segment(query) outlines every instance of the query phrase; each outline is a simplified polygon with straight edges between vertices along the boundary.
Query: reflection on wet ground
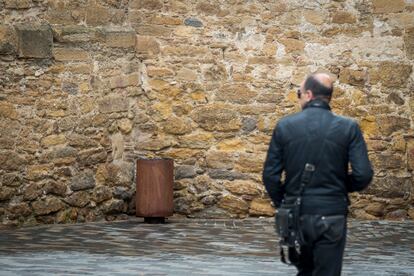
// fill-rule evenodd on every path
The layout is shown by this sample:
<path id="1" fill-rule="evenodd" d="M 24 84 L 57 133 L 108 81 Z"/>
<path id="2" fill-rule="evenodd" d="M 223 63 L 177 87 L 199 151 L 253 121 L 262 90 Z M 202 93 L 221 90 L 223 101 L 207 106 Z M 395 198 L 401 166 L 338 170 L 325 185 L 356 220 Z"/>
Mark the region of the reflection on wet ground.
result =
<path id="1" fill-rule="evenodd" d="M 75 274 L 92 275 L 295 275 L 295 269 L 280 263 L 277 248 L 277 238 L 274 231 L 272 219 L 251 219 L 247 220 L 173 220 L 166 224 L 156 225 L 143 224 L 141 220 L 133 220 L 122 222 L 82 224 L 74 225 L 52 225 L 29 228 L 0 230 L 0 275 L 34 275 L 57 274 L 71 275 Z M 349 226 L 347 247 L 345 253 L 343 275 L 414 275 L 414 222 L 362 221 L 350 221 Z"/>

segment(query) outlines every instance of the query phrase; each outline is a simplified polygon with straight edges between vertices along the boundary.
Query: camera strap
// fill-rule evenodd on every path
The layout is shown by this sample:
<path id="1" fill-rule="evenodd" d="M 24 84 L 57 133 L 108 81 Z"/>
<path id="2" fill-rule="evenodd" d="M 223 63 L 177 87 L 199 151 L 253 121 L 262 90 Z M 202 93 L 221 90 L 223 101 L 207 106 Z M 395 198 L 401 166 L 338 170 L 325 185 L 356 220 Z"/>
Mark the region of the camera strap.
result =
<path id="1" fill-rule="evenodd" d="M 318 168 L 326 142 L 326 137 L 333 121 L 330 116 L 326 115 L 322 117 L 320 128 L 320 134 L 313 137 L 310 133 L 307 138 L 307 147 L 310 148 L 309 154 L 301 175 L 301 179 L 299 187 L 298 195 L 295 201 L 295 204 L 298 211 L 295 221 L 295 227 L 299 236 L 298 238 L 303 242 L 304 241 L 302 232 L 300 229 L 299 220 L 302 200 L 302 196 L 306 186 L 311 182 L 316 169 Z M 280 240 L 280 254 L 282 263 L 291 264 L 286 261 L 285 253 L 283 249 L 282 240 Z M 296 239 L 294 248 L 296 252 L 294 253 L 300 254 L 300 242 Z M 317 146 L 319 143 L 320 147 Z M 290 255 L 289 249 L 288 254 Z M 291 259 L 291 256 L 288 257 Z"/>

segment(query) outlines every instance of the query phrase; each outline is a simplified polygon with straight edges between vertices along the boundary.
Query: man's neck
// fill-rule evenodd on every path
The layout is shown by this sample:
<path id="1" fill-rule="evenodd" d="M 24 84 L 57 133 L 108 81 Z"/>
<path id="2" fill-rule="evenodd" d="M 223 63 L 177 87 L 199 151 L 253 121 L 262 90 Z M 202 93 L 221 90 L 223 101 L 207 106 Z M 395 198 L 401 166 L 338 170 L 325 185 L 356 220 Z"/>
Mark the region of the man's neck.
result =
<path id="1" fill-rule="evenodd" d="M 328 101 L 324 99 L 319 98 L 315 98 L 307 102 L 303 108 L 304 109 L 308 108 L 309 107 L 314 107 L 326 109 L 330 110 L 329 101 Z"/>

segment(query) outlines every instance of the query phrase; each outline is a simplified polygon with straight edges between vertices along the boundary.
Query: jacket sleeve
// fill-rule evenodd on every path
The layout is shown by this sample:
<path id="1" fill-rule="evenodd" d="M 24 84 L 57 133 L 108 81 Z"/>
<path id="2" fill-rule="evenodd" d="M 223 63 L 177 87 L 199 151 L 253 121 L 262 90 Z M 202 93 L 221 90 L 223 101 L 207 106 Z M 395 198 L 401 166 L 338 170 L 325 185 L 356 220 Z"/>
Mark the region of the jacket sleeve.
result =
<path id="1" fill-rule="evenodd" d="M 352 127 L 351 136 L 351 140 L 348 151 L 348 158 L 351 165 L 352 173 L 348 174 L 347 185 L 348 192 L 360 191 L 364 189 L 368 186 L 372 179 L 373 175 L 373 171 L 368 156 L 366 144 L 362 135 L 362 133 L 356 121 Z"/>
<path id="2" fill-rule="evenodd" d="M 275 206 L 279 207 L 283 198 L 285 192 L 285 188 L 281 181 L 281 174 L 283 170 L 283 148 L 280 129 L 279 124 L 274 130 L 272 136 L 267 155 L 264 165 L 263 176 L 263 182 L 268 193 Z"/>

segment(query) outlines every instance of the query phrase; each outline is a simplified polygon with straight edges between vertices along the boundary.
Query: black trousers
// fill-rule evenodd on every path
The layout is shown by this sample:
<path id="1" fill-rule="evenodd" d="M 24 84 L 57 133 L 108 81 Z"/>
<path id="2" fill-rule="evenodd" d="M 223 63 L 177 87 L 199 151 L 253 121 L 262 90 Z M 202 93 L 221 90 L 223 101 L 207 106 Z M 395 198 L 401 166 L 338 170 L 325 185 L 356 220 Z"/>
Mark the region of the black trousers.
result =
<path id="1" fill-rule="evenodd" d="M 295 249 L 289 248 L 289 259 L 294 264 L 298 270 L 298 276 L 334 276 L 341 275 L 342 264 L 344 248 L 345 248 L 347 227 L 345 215 L 324 216 L 318 215 L 305 215 L 300 216 L 300 226 L 306 245 L 300 247 L 300 253 L 297 253 Z"/>

